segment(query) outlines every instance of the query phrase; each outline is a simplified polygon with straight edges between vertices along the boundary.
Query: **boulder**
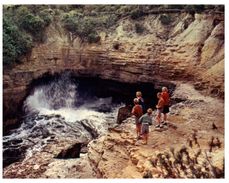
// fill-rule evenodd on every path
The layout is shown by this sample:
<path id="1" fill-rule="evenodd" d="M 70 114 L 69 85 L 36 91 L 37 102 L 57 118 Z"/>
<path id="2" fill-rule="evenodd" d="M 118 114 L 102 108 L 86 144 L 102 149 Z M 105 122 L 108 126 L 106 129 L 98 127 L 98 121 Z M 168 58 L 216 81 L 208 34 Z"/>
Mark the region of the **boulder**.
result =
<path id="1" fill-rule="evenodd" d="M 131 116 L 131 106 L 125 106 L 120 108 L 119 108 L 118 112 L 117 123 L 119 124 L 123 123 L 121 122 Z"/>

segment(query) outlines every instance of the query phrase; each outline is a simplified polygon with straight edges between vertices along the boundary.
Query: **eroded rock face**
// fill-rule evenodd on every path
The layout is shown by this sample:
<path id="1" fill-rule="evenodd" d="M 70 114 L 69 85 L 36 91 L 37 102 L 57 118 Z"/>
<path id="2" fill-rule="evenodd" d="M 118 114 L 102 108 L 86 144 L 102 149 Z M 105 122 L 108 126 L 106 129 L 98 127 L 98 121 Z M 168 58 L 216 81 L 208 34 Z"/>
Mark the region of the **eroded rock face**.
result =
<path id="1" fill-rule="evenodd" d="M 3 80 L 3 92 L 4 120 L 17 117 L 21 110 L 23 100 L 27 94 L 28 87 L 32 80 L 42 76 L 46 73 L 52 73 L 70 70 L 79 76 L 99 77 L 105 79 L 110 79 L 123 82 L 150 82 L 156 85 L 162 83 L 166 80 L 187 80 L 197 82 L 202 86 L 202 90 L 209 94 L 223 98 L 224 94 L 224 14 L 218 14 L 213 15 L 205 14 L 197 14 L 194 16 L 184 13 L 177 14 L 172 13 L 168 15 L 173 17 L 173 23 L 167 26 L 161 24 L 159 20 L 159 15 L 150 15 L 139 21 L 147 27 L 147 33 L 140 35 L 135 32 L 132 20 L 122 20 L 115 30 L 108 34 L 101 31 L 101 40 L 100 44 L 86 44 L 79 47 L 77 40 L 71 45 L 68 41 L 68 35 L 58 26 L 51 25 L 47 31 L 48 38 L 46 43 L 37 45 L 27 57 L 23 59 L 23 63 L 14 67 L 13 69 L 4 69 Z M 112 45 L 117 42 L 121 45 L 116 50 Z M 7 122 L 3 123 L 7 128 Z"/>

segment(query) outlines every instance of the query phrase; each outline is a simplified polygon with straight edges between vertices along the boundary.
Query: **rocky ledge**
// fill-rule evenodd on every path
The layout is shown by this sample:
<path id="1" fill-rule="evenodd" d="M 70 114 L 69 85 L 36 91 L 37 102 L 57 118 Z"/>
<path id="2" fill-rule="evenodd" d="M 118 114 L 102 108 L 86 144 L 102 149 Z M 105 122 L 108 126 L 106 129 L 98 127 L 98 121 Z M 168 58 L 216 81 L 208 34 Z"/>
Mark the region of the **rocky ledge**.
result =
<path id="1" fill-rule="evenodd" d="M 218 110 L 224 108 L 224 104 L 218 100 L 202 96 L 189 85 L 184 84 L 180 84 L 174 94 L 173 98 L 178 101 L 182 101 L 172 106 L 169 118 L 168 127 L 159 131 L 155 129 L 154 124 L 150 129 L 149 141 L 148 145 L 141 144 L 141 140 L 136 140 L 134 118 L 129 118 L 116 128 L 112 128 L 108 134 L 96 140 L 92 141 L 89 145 L 88 157 L 92 166 L 98 177 L 105 178 L 214 178 L 224 178 L 224 117 L 223 110 Z"/>

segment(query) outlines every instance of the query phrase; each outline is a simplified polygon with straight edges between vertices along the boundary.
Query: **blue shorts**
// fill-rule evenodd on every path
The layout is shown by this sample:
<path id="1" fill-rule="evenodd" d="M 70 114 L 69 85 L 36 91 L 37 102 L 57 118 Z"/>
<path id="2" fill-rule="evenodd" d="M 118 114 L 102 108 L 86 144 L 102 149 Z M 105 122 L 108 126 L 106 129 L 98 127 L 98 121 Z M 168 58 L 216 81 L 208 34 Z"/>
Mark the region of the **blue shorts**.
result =
<path id="1" fill-rule="evenodd" d="M 141 130 L 141 134 L 148 134 L 149 132 L 149 124 L 142 124 Z"/>

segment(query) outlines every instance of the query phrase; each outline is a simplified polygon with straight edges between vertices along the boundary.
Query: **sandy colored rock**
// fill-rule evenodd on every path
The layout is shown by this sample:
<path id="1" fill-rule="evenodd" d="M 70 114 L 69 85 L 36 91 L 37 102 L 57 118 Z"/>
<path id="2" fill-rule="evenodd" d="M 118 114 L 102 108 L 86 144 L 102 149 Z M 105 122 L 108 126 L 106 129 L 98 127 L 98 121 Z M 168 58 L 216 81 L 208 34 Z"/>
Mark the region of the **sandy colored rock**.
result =
<path id="1" fill-rule="evenodd" d="M 7 105 L 10 101 L 14 101 L 14 106 L 18 109 L 21 102 L 26 95 L 26 89 L 32 81 L 42 76 L 46 73 L 58 73 L 69 70 L 80 76 L 99 77 L 105 79 L 110 79 L 123 82 L 150 82 L 156 85 L 164 80 L 184 80 L 201 81 L 203 85 L 207 85 L 203 89 L 206 94 L 211 94 L 215 96 L 216 86 L 219 91 L 218 97 L 223 98 L 224 91 L 224 87 L 217 87 L 223 84 L 223 74 L 219 75 L 215 74 L 214 78 L 208 77 L 208 68 L 211 72 L 224 73 L 224 67 L 217 67 L 224 58 L 224 17 L 220 14 L 196 14 L 193 16 L 189 14 L 176 12 L 180 14 L 169 14 L 173 19 L 173 24 L 168 27 L 161 24 L 157 14 L 153 14 L 146 17 L 141 21 L 146 28 L 146 33 L 140 35 L 136 33 L 133 27 L 134 21 L 129 19 L 121 20 L 116 28 L 104 36 L 99 46 L 95 44 L 83 44 L 81 48 L 77 38 L 71 45 L 68 41 L 68 36 L 58 22 L 51 24 L 47 30 L 47 41 L 43 44 L 36 45 L 33 49 L 30 55 L 25 58 L 22 64 L 15 66 L 12 70 L 4 69 L 3 77 L 4 79 L 4 119 L 15 117 L 14 113 L 17 113 L 11 107 Z M 113 47 L 113 43 L 121 44 L 120 49 L 116 50 Z M 19 97 L 13 94 L 17 86 L 17 93 L 22 93 Z M 218 24 L 214 24 L 214 19 L 218 19 Z M 101 36 L 106 33 L 100 32 Z M 185 28 L 182 27 L 185 22 Z"/>

